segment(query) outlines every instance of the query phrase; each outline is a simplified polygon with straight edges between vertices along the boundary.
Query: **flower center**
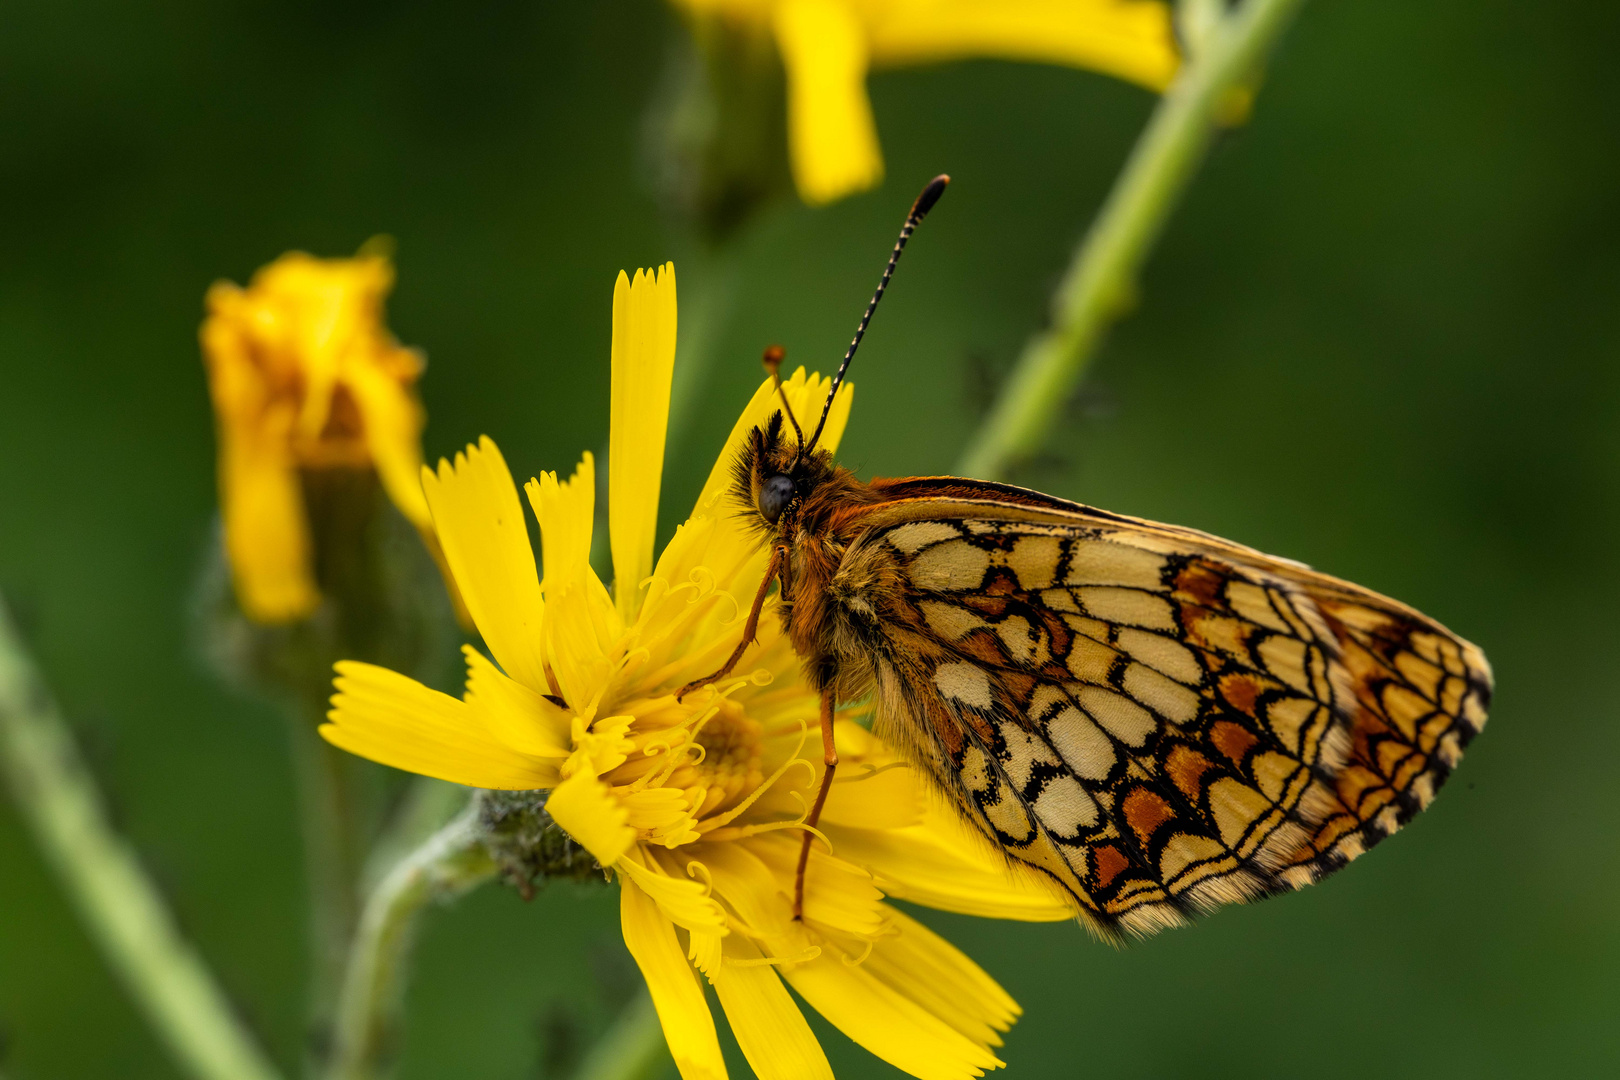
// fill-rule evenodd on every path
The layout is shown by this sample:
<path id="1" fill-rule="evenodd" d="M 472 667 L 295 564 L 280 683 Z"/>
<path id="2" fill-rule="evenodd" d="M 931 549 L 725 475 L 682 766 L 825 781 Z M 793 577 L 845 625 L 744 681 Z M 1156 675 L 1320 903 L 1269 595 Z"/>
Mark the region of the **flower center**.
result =
<path id="1" fill-rule="evenodd" d="M 728 699 L 720 704 L 720 712 L 710 719 L 697 734 L 696 741 L 704 750 L 704 757 L 698 768 L 710 791 L 696 817 L 721 809 L 754 791 L 765 780 L 761 766 L 763 743 L 761 724 L 746 715 L 741 707 Z"/>

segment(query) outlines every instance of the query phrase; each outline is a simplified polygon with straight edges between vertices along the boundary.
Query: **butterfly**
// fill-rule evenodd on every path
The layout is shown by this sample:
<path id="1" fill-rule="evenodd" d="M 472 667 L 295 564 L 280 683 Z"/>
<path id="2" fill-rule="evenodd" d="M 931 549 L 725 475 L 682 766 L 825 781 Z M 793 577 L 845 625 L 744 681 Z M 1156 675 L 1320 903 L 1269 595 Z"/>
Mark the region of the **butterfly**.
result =
<path id="1" fill-rule="evenodd" d="M 1004 854 L 1070 897 L 1085 924 L 1104 938 L 1149 934 L 1222 906 L 1304 887 L 1352 861 L 1427 806 L 1486 720 L 1493 674 L 1482 652 L 1432 619 L 1375 592 L 1209 534 L 1116 514 L 1005 484 L 953 477 L 859 480 L 816 446 L 836 394 L 911 233 L 946 189 L 941 175 L 916 200 L 808 440 L 787 404 L 752 432 L 734 465 L 734 498 L 772 553 L 737 649 L 720 672 L 683 688 L 682 695 L 728 675 L 751 643 L 773 584 L 779 587 L 779 614 L 811 684 L 819 691 L 825 767 L 801 845 L 794 912 L 801 915 L 808 851 L 838 763 L 832 723 L 837 704 L 870 698 L 876 732 L 905 755 Z M 776 375 L 783 352 L 771 349 L 765 366 Z"/>

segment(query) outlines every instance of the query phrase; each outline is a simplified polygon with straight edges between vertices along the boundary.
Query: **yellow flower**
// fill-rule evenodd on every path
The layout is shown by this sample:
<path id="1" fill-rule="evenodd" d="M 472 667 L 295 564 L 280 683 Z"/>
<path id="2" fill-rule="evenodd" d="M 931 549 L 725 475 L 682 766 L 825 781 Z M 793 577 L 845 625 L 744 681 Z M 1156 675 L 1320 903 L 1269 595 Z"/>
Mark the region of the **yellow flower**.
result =
<path id="1" fill-rule="evenodd" d="M 747 432 L 775 410 L 770 382 L 763 383 L 737 423 L 690 516 L 654 563 L 654 538 L 675 341 L 675 280 L 671 266 L 618 281 L 614 299 L 608 522 L 616 585 L 610 593 L 588 564 L 596 487 L 590 454 L 566 483 L 549 472 L 525 487 L 540 530 L 545 574 L 538 574 L 515 484 L 497 448 L 487 438 L 425 476 L 426 495 L 450 565 L 492 658 L 469 647 L 467 693 L 457 700 L 378 666 L 341 663 L 326 739 L 374 761 L 480 788 L 550 791 L 546 811 L 619 882 L 623 935 L 648 984 L 674 1058 L 687 1080 L 724 1077 L 725 1069 L 701 979 L 711 984 L 752 1069 L 766 1080 L 831 1077 L 825 1056 L 782 980 L 860 1045 L 916 1077 L 956 1080 L 1000 1065 L 992 1049 L 1020 1011 L 1010 997 L 966 956 L 884 900 L 887 895 L 958 912 L 1030 920 L 1071 919 L 1067 904 L 1021 879 L 873 736 L 846 718 L 837 724 L 841 769 L 819 825 L 832 850 L 818 845 L 810 861 L 803 922 L 791 917 L 799 830 L 821 773 L 817 702 L 771 609 L 736 677 L 677 702 L 679 687 L 718 668 L 734 645 L 768 557 L 728 503 L 731 464 Z M 784 387 L 799 414 L 814 415 L 829 382 L 800 370 Z M 849 415 L 847 389 L 834 409 L 824 438 L 835 447 Z"/>
<path id="2" fill-rule="evenodd" d="M 398 344 L 383 325 L 383 302 L 393 283 L 393 269 L 386 256 L 364 253 L 353 259 L 319 259 L 294 251 L 258 271 L 247 290 L 228 282 L 217 282 L 207 293 L 208 314 L 200 334 L 218 430 L 218 470 L 227 551 L 239 604 L 248 616 L 265 624 L 307 617 L 320 602 L 302 473 L 335 467 L 374 468 L 391 500 L 437 552 L 420 480 L 423 412 L 413 390 L 424 364 L 419 354 Z"/>
<path id="3" fill-rule="evenodd" d="M 794 178 L 805 202 L 824 204 L 876 185 L 883 175 L 883 163 L 864 79 L 871 68 L 984 57 L 1068 65 L 1111 74 L 1157 90 L 1167 86 L 1179 64 L 1169 7 L 1159 0 L 673 0 L 692 15 L 760 29 L 774 35 L 788 82 L 789 140 Z"/>

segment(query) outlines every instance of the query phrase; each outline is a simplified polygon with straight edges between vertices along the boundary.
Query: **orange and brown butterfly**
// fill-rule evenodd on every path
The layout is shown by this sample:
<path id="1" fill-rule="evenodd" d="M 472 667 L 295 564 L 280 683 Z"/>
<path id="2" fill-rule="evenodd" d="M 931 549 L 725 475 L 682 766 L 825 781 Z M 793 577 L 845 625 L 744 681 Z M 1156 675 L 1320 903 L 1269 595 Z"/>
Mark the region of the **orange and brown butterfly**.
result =
<path id="1" fill-rule="evenodd" d="M 743 655 L 775 583 L 784 626 L 821 698 L 825 768 L 799 859 L 798 912 L 812 834 L 837 764 L 832 721 L 836 706 L 869 697 L 878 734 L 902 751 L 1004 854 L 1071 898 L 1084 924 L 1106 938 L 1155 932 L 1217 907 L 1303 887 L 1344 866 L 1425 808 L 1485 722 L 1493 675 L 1481 651 L 1427 616 L 1371 591 L 1203 532 L 1127 517 L 999 483 L 947 477 L 859 480 L 816 446 L 830 406 L 906 242 L 949 182 L 942 175 L 918 197 L 808 440 L 787 405 L 752 433 L 735 465 L 735 498 L 773 552 L 738 648 L 720 672 L 683 689 L 683 695 L 728 674 Z M 783 357 L 775 348 L 765 358 L 773 373 Z"/>

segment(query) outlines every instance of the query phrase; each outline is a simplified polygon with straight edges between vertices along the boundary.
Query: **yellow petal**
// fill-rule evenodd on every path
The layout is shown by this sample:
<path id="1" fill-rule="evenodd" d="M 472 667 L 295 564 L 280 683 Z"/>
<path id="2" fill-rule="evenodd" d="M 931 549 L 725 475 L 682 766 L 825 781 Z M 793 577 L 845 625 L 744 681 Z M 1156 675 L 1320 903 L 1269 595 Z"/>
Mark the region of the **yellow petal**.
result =
<path id="1" fill-rule="evenodd" d="M 339 663 L 332 709 L 319 733 L 333 744 L 358 755 L 397 768 L 469 786 L 505 790 L 532 790 L 551 786 L 558 779 L 555 766 L 523 754 L 491 736 L 462 701 L 430 689 L 405 676 L 369 664 L 347 661 Z"/>
<path id="2" fill-rule="evenodd" d="M 617 608 L 624 623 L 631 623 L 640 604 L 641 584 L 652 570 L 677 328 L 676 281 L 672 262 L 652 273 L 638 269 L 633 282 L 621 271 L 614 288 L 609 460 L 609 523 Z"/>
<path id="3" fill-rule="evenodd" d="M 813 205 L 825 204 L 875 185 L 883 175 L 883 163 L 865 83 L 868 61 L 865 33 L 849 4 L 838 0 L 785 0 L 775 8 L 773 27 L 787 78 L 789 142 L 793 174 L 802 199 Z"/>
<path id="4" fill-rule="evenodd" d="M 986 1048 L 962 1035 L 958 1031 L 857 964 L 849 963 L 838 954 L 825 953 L 812 961 L 783 968 L 783 976 L 806 1001 L 846 1035 L 873 1054 L 921 1080 L 964 1080 L 1003 1064 Z"/>
<path id="5" fill-rule="evenodd" d="M 543 605 L 534 558 L 515 485 L 502 455 L 492 440 L 485 437 L 456 457 L 454 466 L 441 460 L 437 473 L 423 468 L 423 486 L 443 550 L 472 618 L 494 656 L 508 675 L 540 694 L 550 690 L 544 675 L 542 625 Z"/>
<path id="6" fill-rule="evenodd" d="M 704 881 L 683 874 L 677 864 L 679 860 L 666 854 L 664 858 L 656 858 L 643 847 L 628 854 L 618 867 L 631 877 L 639 887 L 657 902 L 661 911 L 677 925 L 690 930 L 719 935 L 727 934 L 724 912 L 712 898 Z"/>
<path id="7" fill-rule="evenodd" d="M 673 926 L 656 905 L 634 882 L 621 876 L 621 925 L 625 943 L 644 977 L 671 1053 L 684 1080 L 723 1080 L 727 1075 L 713 1019 L 697 978 L 677 940 Z"/>
<path id="8" fill-rule="evenodd" d="M 1060 64 L 1104 72 L 1159 90 L 1168 85 L 1179 64 L 1169 5 L 1152 0 L 999 0 L 994 5 L 977 0 L 888 0 L 867 6 L 869 43 L 873 64 L 898 65 L 981 57 Z"/>
<path id="9" fill-rule="evenodd" d="M 563 697 L 569 708 L 591 719 L 605 689 L 610 675 L 620 632 L 617 614 L 594 572 L 587 566 L 577 571 L 572 584 L 553 583 L 546 627 L 546 655 Z"/>
<path id="10" fill-rule="evenodd" d="M 891 909 L 891 924 L 898 932 L 878 939 L 864 964 L 867 970 L 975 1042 L 985 1046 L 1001 1045 L 998 1032 L 1007 1031 L 1022 1011 L 1001 986 L 958 949 L 920 923 L 897 910 Z"/>
<path id="11" fill-rule="evenodd" d="M 725 959 L 714 972 L 711 979 L 737 1042 L 754 1073 L 762 1080 L 832 1080 L 832 1072 L 824 1053 L 797 1005 L 770 966 L 746 962 L 760 960 L 759 951 L 750 943 L 734 935 L 725 942 Z M 746 961 L 741 966 L 732 960 Z"/>
<path id="12" fill-rule="evenodd" d="M 787 933 L 791 916 L 790 899 L 778 878 L 766 864 L 748 850 L 746 845 L 734 842 L 704 844 L 693 852 L 693 858 L 703 864 L 709 874 L 715 895 L 725 902 L 742 922 L 748 932 L 761 937 L 774 937 Z"/>
<path id="13" fill-rule="evenodd" d="M 613 797 L 607 785 L 590 771 L 580 770 L 561 782 L 547 799 L 546 811 L 573 839 L 587 849 L 605 867 L 617 863 L 635 841 L 635 831 L 626 824 L 628 813 L 625 807 Z"/>
<path id="14" fill-rule="evenodd" d="M 524 486 L 539 525 L 543 570 L 542 589 L 549 582 L 557 587 L 571 581 L 579 568 L 588 565 L 593 532 L 596 485 L 593 454 L 586 452 L 571 478 L 560 484 L 555 473 L 546 472 Z"/>
<path id="15" fill-rule="evenodd" d="M 469 710 L 484 723 L 495 738 L 520 752 L 537 757 L 555 758 L 559 763 L 571 754 L 571 713 L 508 677 L 471 645 L 462 647 L 468 666 L 466 704 Z"/>
<path id="16" fill-rule="evenodd" d="M 909 827 L 921 823 L 926 796 L 921 787 L 925 782 L 910 765 L 902 763 L 886 753 L 864 761 L 863 756 L 844 748 L 859 736 L 874 745 L 880 745 L 866 732 L 853 723 L 840 722 L 836 727 L 839 750 L 847 759 L 837 772 L 821 817 L 822 824 L 884 831 Z"/>
<path id="17" fill-rule="evenodd" d="M 868 937 L 882 932 L 886 921 L 883 897 L 867 871 L 835 855 L 827 855 L 819 840 L 812 848 L 805 878 L 804 916 L 807 922 L 855 936 Z M 779 831 L 758 836 L 749 844 L 749 850 L 771 868 L 784 892 L 794 888 L 800 847 L 799 834 Z"/>
<path id="18" fill-rule="evenodd" d="M 1040 922 L 1069 920 L 1078 916 L 1073 902 L 1029 873 L 1013 866 L 937 795 L 926 798 L 922 825 L 889 831 L 830 825 L 826 830 L 840 857 L 873 872 L 878 886 L 888 895 L 934 908 L 983 917 Z"/>

